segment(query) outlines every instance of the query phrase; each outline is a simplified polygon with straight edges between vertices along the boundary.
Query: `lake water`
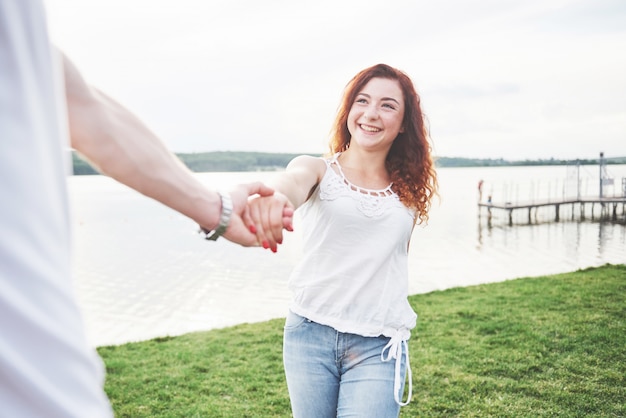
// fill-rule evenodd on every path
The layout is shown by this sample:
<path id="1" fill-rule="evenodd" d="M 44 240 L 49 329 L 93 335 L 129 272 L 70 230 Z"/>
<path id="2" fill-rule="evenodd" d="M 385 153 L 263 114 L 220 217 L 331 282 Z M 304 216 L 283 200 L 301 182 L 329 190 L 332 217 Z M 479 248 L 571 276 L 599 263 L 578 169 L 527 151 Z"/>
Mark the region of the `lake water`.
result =
<path id="1" fill-rule="evenodd" d="M 294 233 L 288 234 L 277 254 L 258 248 L 243 248 L 222 239 L 212 243 L 202 239 L 195 224 L 181 215 L 103 176 L 74 176 L 69 179 L 75 239 L 74 272 L 78 299 L 83 311 L 89 338 L 94 346 L 122 343 L 270 319 L 285 316 L 290 296 L 287 287 L 287 277 L 301 254 L 297 218 Z M 542 222 L 509 226 L 505 215 L 495 213 L 490 226 L 484 213 L 479 217 L 477 183 L 483 178 L 483 201 L 489 193 L 495 202 L 536 200 L 574 195 L 598 195 L 598 166 L 584 166 L 578 171 L 562 166 L 538 167 L 446 168 L 438 169 L 441 199 L 434 204 L 428 226 L 417 226 L 411 241 L 409 289 L 412 294 L 523 277 L 566 272 L 607 263 L 626 264 L 626 224 L 605 222 L 572 222 L 565 207 L 560 222 Z M 242 182 L 269 179 L 277 173 L 202 173 L 196 175 L 206 184 L 222 188 Z M 608 173 L 615 178 L 614 186 L 604 187 L 604 195 L 621 195 L 622 178 L 626 178 L 626 165 L 608 166 Z M 551 218 L 551 214 L 539 212 L 538 219 Z"/>

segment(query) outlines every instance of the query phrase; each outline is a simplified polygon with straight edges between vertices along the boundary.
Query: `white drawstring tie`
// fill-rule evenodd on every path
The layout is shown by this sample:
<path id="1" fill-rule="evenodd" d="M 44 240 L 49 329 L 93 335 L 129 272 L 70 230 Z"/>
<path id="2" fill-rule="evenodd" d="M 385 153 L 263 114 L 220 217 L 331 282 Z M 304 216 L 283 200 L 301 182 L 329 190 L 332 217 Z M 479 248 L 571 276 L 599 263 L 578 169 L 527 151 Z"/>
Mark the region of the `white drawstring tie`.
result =
<path id="1" fill-rule="evenodd" d="M 401 406 L 406 406 L 410 402 L 412 395 L 412 375 L 409 360 L 409 353 L 407 341 L 406 332 L 398 331 L 394 335 L 383 349 L 381 353 L 381 360 L 385 362 L 395 359 L 394 400 Z M 400 398 L 402 394 L 400 392 L 401 383 L 400 379 L 401 369 L 401 362 L 403 347 L 403 345 L 406 358 L 406 363 L 408 382 L 409 387 L 408 392 L 408 396 L 406 402 L 401 402 Z M 385 350 L 388 350 L 387 354 L 385 356 Z"/>

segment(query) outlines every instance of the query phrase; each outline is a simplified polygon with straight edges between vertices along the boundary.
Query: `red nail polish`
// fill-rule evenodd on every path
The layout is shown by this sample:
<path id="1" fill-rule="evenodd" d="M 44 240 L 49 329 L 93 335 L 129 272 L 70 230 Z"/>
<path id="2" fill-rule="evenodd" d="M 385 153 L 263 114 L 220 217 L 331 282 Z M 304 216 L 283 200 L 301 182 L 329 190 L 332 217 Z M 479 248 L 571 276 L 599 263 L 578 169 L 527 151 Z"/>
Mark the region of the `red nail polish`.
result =
<path id="1" fill-rule="evenodd" d="M 249 228 L 250 232 L 254 234 L 256 234 L 257 231 L 255 225 L 250 225 Z"/>
<path id="2" fill-rule="evenodd" d="M 262 245 L 264 249 L 268 249 L 269 247 L 269 242 L 267 240 L 263 240 Z"/>

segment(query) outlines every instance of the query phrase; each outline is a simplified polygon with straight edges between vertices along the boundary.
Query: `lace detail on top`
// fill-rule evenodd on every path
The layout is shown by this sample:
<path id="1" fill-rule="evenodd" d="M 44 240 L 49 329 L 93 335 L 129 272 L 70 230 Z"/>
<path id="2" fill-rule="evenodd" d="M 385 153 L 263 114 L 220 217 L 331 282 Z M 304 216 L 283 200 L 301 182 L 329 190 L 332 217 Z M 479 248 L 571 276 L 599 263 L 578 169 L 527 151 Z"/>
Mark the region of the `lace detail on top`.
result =
<path id="1" fill-rule="evenodd" d="M 323 200 L 334 200 L 340 197 L 350 197 L 356 201 L 359 211 L 368 217 L 376 217 L 381 215 L 389 208 L 401 204 L 399 199 L 395 192 L 391 189 L 393 183 L 389 184 L 385 189 L 376 190 L 366 189 L 353 184 L 345 176 L 337 159 L 340 154 L 336 154 L 332 159 L 326 160 L 328 171 L 332 174 L 326 178 L 328 181 L 320 191 L 320 198 Z M 332 169 L 332 165 L 336 166 L 339 173 Z"/>

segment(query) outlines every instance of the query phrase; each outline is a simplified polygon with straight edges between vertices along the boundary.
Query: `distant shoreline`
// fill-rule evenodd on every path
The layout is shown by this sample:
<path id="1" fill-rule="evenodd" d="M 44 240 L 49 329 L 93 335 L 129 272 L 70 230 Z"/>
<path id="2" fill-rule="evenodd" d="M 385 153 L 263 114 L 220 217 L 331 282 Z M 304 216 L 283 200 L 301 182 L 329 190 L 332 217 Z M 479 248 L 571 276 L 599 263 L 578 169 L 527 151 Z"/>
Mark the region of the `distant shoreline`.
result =
<path id="1" fill-rule="evenodd" d="M 175 153 L 192 172 L 249 172 L 282 170 L 295 157 L 303 154 L 224 151 L 192 153 Z M 525 160 L 488 159 L 453 157 L 436 157 L 436 167 L 503 167 L 510 166 L 587 165 L 599 165 L 599 159 L 581 159 L 567 160 L 551 158 L 547 159 Z M 72 152 L 73 175 L 89 175 L 100 174 L 90 164 L 75 152 Z M 622 157 L 605 158 L 604 162 L 608 165 L 617 164 L 626 164 L 626 156 Z M 306 154 L 310 155 L 321 155 L 319 154 Z"/>

